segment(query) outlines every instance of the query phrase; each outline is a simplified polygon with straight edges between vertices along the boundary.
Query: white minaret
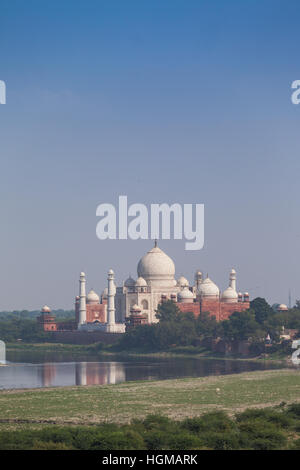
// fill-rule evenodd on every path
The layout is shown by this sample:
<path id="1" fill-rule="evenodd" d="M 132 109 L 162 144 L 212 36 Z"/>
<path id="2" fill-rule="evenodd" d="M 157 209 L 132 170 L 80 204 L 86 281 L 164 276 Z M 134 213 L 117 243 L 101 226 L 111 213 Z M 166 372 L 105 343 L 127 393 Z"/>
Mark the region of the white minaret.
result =
<path id="1" fill-rule="evenodd" d="M 229 286 L 236 291 L 236 272 L 233 268 L 230 273 L 230 281 Z"/>
<path id="2" fill-rule="evenodd" d="M 111 268 L 108 272 L 108 289 L 107 310 L 107 322 L 108 326 L 114 326 L 115 324 L 115 290 L 114 277 L 114 273 L 112 269 Z"/>
<path id="3" fill-rule="evenodd" d="M 86 323 L 86 284 L 85 273 L 81 271 L 79 283 L 80 284 L 79 297 L 80 297 L 79 302 L 79 322 L 78 327 Z"/>
<path id="4" fill-rule="evenodd" d="M 202 273 L 201 271 L 197 271 L 195 274 L 195 286 L 197 290 L 202 282 Z"/>
<path id="5" fill-rule="evenodd" d="M 115 323 L 115 299 L 116 289 L 114 281 L 114 272 L 111 268 L 108 272 L 108 282 L 107 305 L 107 322 L 105 326 L 105 331 L 109 333 L 125 333 L 125 323 Z"/>

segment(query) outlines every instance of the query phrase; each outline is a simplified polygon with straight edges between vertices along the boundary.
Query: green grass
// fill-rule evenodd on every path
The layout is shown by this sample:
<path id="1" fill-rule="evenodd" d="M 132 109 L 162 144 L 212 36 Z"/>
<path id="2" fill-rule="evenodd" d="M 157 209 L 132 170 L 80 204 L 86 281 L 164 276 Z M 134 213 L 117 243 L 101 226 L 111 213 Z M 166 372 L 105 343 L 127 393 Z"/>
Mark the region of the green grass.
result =
<path id="1" fill-rule="evenodd" d="M 73 387 L 65 387 L 34 390 L 0 391 L 0 430 L 7 429 L 32 426 L 39 426 L 52 423 L 64 425 L 71 424 L 85 425 L 106 422 L 128 423 L 135 418 L 141 419 L 150 414 L 160 414 L 179 420 L 198 416 L 205 412 L 215 410 L 225 410 L 230 414 L 241 411 L 246 408 L 278 405 L 283 401 L 289 403 L 300 401 L 300 376 L 298 370 L 276 370 L 245 373 L 233 375 L 146 382 L 129 382 L 116 385 Z"/>

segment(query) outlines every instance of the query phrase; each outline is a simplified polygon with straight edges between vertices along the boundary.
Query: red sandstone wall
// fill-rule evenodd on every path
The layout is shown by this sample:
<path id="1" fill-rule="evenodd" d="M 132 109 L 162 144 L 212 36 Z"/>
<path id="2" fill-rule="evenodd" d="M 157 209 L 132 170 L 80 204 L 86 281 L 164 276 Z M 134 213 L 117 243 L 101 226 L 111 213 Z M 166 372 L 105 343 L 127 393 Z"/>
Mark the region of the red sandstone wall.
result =
<path id="1" fill-rule="evenodd" d="M 97 320 L 102 323 L 105 323 L 106 319 L 105 310 L 105 304 L 103 303 L 104 304 L 99 304 L 91 305 L 87 304 L 86 307 L 86 316 L 87 322 L 93 322 Z M 78 325 L 79 319 L 79 305 L 77 302 L 75 305 L 75 314 L 76 322 Z M 100 314 L 97 317 L 96 314 Z"/>
<path id="2" fill-rule="evenodd" d="M 50 314 L 43 314 L 38 317 L 37 316 L 37 320 L 44 331 L 56 331 L 57 327 L 55 321 L 55 316 L 54 316 Z"/>
<path id="3" fill-rule="evenodd" d="M 97 304 L 95 305 L 87 305 L 86 308 L 86 317 L 88 324 L 89 322 L 93 322 L 96 320 L 104 324 L 106 320 L 105 315 L 105 308 L 104 304 Z"/>
<path id="4" fill-rule="evenodd" d="M 200 314 L 200 304 L 198 303 L 178 303 L 176 304 L 180 311 L 184 313 L 193 312 L 196 317 Z"/>
<path id="5" fill-rule="evenodd" d="M 221 303 L 220 320 L 221 321 L 227 319 L 232 313 L 237 312 L 241 312 L 250 308 L 250 302 L 239 302 L 237 303 L 231 303 L 233 304 L 227 303 Z"/>
<path id="6" fill-rule="evenodd" d="M 250 307 L 250 303 L 248 302 L 227 303 L 221 302 L 217 300 L 212 300 L 202 299 L 201 303 L 197 302 L 191 303 L 178 303 L 176 304 L 180 311 L 185 313 L 189 312 L 193 312 L 195 316 L 199 316 L 200 312 L 209 312 L 210 316 L 215 316 L 217 321 L 221 321 L 229 318 L 230 315 L 236 311 L 240 312 L 246 310 Z"/>

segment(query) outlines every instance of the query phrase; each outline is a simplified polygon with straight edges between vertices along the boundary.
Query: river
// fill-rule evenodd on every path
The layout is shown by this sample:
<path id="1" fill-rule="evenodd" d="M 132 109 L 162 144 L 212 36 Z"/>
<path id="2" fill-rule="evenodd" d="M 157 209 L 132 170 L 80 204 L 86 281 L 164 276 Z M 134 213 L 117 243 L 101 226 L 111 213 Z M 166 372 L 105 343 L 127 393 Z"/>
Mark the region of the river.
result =
<path id="1" fill-rule="evenodd" d="M 278 363 L 221 359 L 193 358 L 174 357 L 170 358 L 155 358 L 151 357 L 129 358 L 117 357 L 115 360 L 90 356 L 76 356 L 76 362 L 69 356 L 52 354 L 47 356 L 22 354 L 21 353 L 8 355 L 8 365 L 0 368 L 0 389 L 40 388 L 45 387 L 83 385 L 99 385 L 114 384 L 122 382 L 141 380 L 159 380 L 190 377 L 201 377 L 215 375 L 233 374 L 250 371 L 279 368 L 284 367 Z"/>

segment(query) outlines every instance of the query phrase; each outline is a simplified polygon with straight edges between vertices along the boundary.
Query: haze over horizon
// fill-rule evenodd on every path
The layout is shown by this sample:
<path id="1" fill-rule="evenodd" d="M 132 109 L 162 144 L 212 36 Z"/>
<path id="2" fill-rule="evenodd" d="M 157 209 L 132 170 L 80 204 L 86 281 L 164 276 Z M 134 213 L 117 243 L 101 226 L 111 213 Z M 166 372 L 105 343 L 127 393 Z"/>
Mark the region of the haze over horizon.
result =
<path id="1" fill-rule="evenodd" d="M 154 245 L 152 240 L 118 240 L 100 241 L 96 236 L 96 207 L 106 201 L 117 206 L 119 195 L 128 195 L 128 203 L 205 204 L 205 245 L 201 251 L 184 251 L 185 240 L 159 241 L 159 246 L 174 260 L 177 277 L 184 275 L 191 283 L 198 268 L 223 290 L 228 286 L 230 268 L 237 269 L 237 290 L 250 292 L 250 298 L 264 297 L 270 302 L 288 303 L 288 293 L 291 288 L 292 305 L 300 296 L 299 249 L 300 237 L 299 196 L 300 106 L 291 103 L 291 83 L 300 77 L 298 58 L 300 4 L 295 0 L 238 1 L 154 0 L 149 2 L 110 0 L 27 2 L 2 0 L 0 24 L 1 79 L 7 83 L 7 104 L 0 105 L 1 173 L 1 287 L 0 310 L 35 310 L 47 303 L 52 309 L 73 307 L 80 271 L 86 271 L 87 286 L 100 294 L 106 284 L 108 268 L 114 269 L 118 286 L 131 274 L 135 277 L 138 260 Z"/>

